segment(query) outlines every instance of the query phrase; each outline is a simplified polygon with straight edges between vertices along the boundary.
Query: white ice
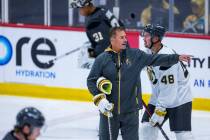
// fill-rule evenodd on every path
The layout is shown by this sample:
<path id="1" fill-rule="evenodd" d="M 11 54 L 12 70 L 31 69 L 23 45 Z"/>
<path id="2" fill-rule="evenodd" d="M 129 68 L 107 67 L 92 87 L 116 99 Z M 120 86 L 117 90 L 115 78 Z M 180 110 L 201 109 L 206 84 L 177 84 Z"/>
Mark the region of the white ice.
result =
<path id="1" fill-rule="evenodd" d="M 22 97 L 6 96 L 0 96 L 0 139 L 10 130 L 12 129 L 15 123 L 15 118 L 18 111 L 27 106 L 32 106 L 37 108 L 42 111 L 45 117 L 46 117 L 47 123 L 43 130 L 42 134 L 39 138 L 39 140 L 98 140 L 98 124 L 99 124 L 98 120 L 99 118 L 97 109 L 92 103 L 88 102 L 64 101 L 59 100 L 39 99 Z M 192 116 L 192 132 L 196 140 L 210 140 L 210 112 L 198 111 L 193 111 Z M 175 137 L 173 133 L 169 131 L 168 121 L 163 128 L 171 140 L 175 140 Z M 160 132 L 158 140 L 164 140 L 164 139 Z M 140 124 L 140 132 L 139 130 L 140 140 L 141 140 L 141 122 Z M 140 120 L 143 113 L 143 111 L 140 111 Z M 121 140 L 121 136 L 119 136 L 119 140 Z"/>

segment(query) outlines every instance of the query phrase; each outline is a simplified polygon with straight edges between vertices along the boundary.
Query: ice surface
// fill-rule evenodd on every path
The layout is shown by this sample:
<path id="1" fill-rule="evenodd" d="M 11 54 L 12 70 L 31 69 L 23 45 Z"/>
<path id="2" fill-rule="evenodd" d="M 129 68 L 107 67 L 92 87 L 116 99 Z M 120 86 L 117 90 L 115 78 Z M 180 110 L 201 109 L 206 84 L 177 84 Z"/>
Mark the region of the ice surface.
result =
<path id="1" fill-rule="evenodd" d="M 27 106 L 33 106 L 37 108 L 42 111 L 46 118 L 47 122 L 46 126 L 43 128 L 43 132 L 39 139 L 40 140 L 98 140 L 98 130 L 99 118 L 97 108 L 92 104 L 94 103 L 87 102 L 65 101 L 59 100 L 39 99 L 22 97 L 6 96 L 0 96 L 0 128 L 0 140 L 6 133 L 6 132 L 12 129 L 15 123 L 15 118 L 18 111 Z M 210 112 L 197 111 L 193 111 L 192 116 L 192 132 L 196 140 L 210 140 Z M 171 132 L 169 130 L 168 122 L 162 127 L 171 140 L 175 140 L 175 135 Z M 164 139 L 160 132 L 158 140 L 164 140 Z M 140 124 L 140 132 L 139 130 L 140 140 L 141 140 L 141 122 Z M 143 111 L 140 111 L 140 118 L 142 117 Z M 121 136 L 119 136 L 118 140 L 121 140 Z"/>

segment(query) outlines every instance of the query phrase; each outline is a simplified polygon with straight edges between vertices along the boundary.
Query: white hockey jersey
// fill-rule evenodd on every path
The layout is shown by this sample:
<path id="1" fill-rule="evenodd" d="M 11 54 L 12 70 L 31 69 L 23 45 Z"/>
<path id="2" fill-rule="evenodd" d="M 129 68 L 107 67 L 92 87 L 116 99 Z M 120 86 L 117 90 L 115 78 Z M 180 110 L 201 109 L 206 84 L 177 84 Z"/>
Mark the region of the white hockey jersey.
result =
<path id="1" fill-rule="evenodd" d="M 169 67 L 158 66 L 154 67 L 147 67 L 147 72 L 152 84 L 152 94 L 150 100 L 150 104 L 152 104 L 156 106 L 160 106 L 166 108 L 173 108 L 179 106 L 188 102 L 192 101 L 192 94 L 191 92 L 189 78 L 190 76 L 185 66 L 184 66 L 182 62 L 178 62 L 178 63 Z M 160 54 L 173 54 L 176 52 L 170 48 L 163 46 L 159 52 L 157 53 Z"/>

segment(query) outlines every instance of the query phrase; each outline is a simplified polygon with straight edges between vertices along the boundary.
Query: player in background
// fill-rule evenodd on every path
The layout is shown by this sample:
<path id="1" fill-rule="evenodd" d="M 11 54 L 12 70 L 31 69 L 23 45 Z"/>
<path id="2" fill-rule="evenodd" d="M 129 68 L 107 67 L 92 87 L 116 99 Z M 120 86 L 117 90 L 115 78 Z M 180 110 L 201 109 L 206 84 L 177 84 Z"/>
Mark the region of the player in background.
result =
<path id="1" fill-rule="evenodd" d="M 41 129 L 43 126 L 45 122 L 45 118 L 44 117 L 40 111 L 33 107 L 26 107 L 19 112 L 16 117 L 16 123 L 14 129 L 7 133 L 3 140 L 36 140 L 37 138 L 40 134 Z"/>
<path id="2" fill-rule="evenodd" d="M 162 66 L 153 66 L 147 67 L 148 76 L 151 81 L 152 87 L 152 94 L 148 106 L 149 110 L 152 115 L 151 119 L 145 110 L 142 120 L 143 126 L 142 125 L 143 140 L 158 140 L 158 129 L 155 124 L 163 125 L 166 120 L 169 119 L 170 130 L 174 132 L 177 140 L 192 140 L 193 138 L 191 131 L 191 123 L 192 101 L 192 95 L 190 87 L 189 79 L 190 75 L 184 64 L 181 61 L 176 64 L 168 67 Z M 175 54 L 174 50 L 162 44 L 162 40 L 164 36 L 165 32 L 165 28 L 161 26 L 157 25 L 153 25 L 149 24 L 150 25 L 145 26 L 142 36 L 144 37 L 144 43 L 146 48 L 150 50 L 152 54 Z"/>
<path id="3" fill-rule="evenodd" d="M 109 38 L 109 34 L 110 28 L 118 26 L 123 26 L 123 25 L 114 15 L 110 10 L 105 9 L 101 7 L 97 7 L 93 5 L 92 0 L 70 0 L 69 4 L 71 8 L 79 8 L 79 11 L 81 15 L 86 17 L 85 22 L 86 33 L 89 40 L 89 43 L 85 43 L 85 48 L 88 48 L 88 52 L 87 49 L 83 52 L 83 59 L 81 58 L 80 63 L 82 63 L 78 65 L 88 66 L 89 65 L 87 60 L 89 59 L 90 64 L 90 68 L 92 64 L 94 59 L 92 58 L 95 58 L 105 50 L 110 43 Z"/>

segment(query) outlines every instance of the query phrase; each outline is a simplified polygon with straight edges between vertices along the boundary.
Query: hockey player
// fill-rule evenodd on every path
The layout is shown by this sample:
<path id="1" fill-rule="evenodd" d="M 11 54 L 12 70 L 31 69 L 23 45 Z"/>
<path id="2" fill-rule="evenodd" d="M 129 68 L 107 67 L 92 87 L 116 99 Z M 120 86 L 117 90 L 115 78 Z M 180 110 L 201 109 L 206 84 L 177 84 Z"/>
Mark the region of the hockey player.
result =
<path id="1" fill-rule="evenodd" d="M 86 33 L 88 38 L 91 43 L 91 45 L 89 49 L 88 48 L 89 55 L 90 57 L 94 57 L 94 58 L 104 51 L 107 47 L 109 44 L 109 31 L 111 27 L 119 26 L 122 25 L 114 15 L 109 10 L 99 7 L 95 7 L 91 1 L 93 0 L 70 0 L 70 7 L 75 8 L 79 8 L 79 11 L 81 15 L 86 17 L 85 27 L 86 29 Z"/>
<path id="2" fill-rule="evenodd" d="M 192 94 L 190 88 L 189 77 L 189 73 L 184 64 L 181 61 L 176 64 L 171 66 L 158 66 L 152 67 L 154 66 L 147 67 L 147 71 L 152 84 L 152 93 L 151 98 L 148 105 L 149 110 L 152 115 L 152 117 L 149 116 L 145 110 L 145 112 L 142 118 L 142 124 L 143 122 L 142 131 L 144 140 L 157 140 L 158 136 L 158 129 L 159 128 L 155 127 L 157 123 L 161 126 L 169 118 L 170 130 L 174 132 L 177 140 L 192 140 L 193 138 L 191 131 L 191 122 L 192 100 Z M 161 43 L 165 33 L 165 28 L 161 26 L 157 25 L 153 25 L 149 24 L 150 25 L 145 26 L 143 33 L 145 47 L 151 50 L 151 54 L 175 54 L 175 51 L 172 49 L 167 47 Z"/>
<path id="3" fill-rule="evenodd" d="M 127 42 L 125 30 L 123 27 L 113 27 L 110 32 L 110 39 L 111 45 L 101 54 L 96 58 L 87 79 L 87 85 L 90 92 L 94 97 L 93 98 L 95 105 L 99 107 L 100 113 L 99 136 L 99 140 L 110 140 L 110 133 L 113 140 L 117 140 L 119 130 L 121 130 L 123 140 L 138 140 L 139 138 L 138 132 L 139 128 L 139 109 L 142 108 L 141 99 L 141 86 L 140 82 L 139 75 L 142 69 L 146 66 L 150 65 L 157 66 L 157 65 L 170 66 L 176 63 L 180 60 L 189 61 L 190 57 L 187 55 L 181 55 L 175 54 L 167 55 L 147 54 L 140 50 L 126 47 Z M 110 122 L 106 115 L 112 112 L 113 116 Z M 104 86 L 105 92 L 99 88 L 103 87 L 103 83 L 108 83 Z M 111 134 L 109 127 L 111 124 Z M 108 84 L 110 80 L 112 84 Z M 98 81 L 102 79 L 102 82 Z"/>
<path id="4" fill-rule="evenodd" d="M 36 138 L 40 135 L 40 131 L 43 126 L 45 122 L 45 118 L 44 117 L 40 111 L 33 107 L 26 107 L 19 112 L 16 117 L 16 124 L 13 130 L 7 133 L 3 140 L 36 140 Z"/>
<path id="5" fill-rule="evenodd" d="M 109 44 L 110 44 L 109 39 L 109 32 L 111 27 L 121 26 L 123 25 L 109 10 L 99 7 L 95 7 L 91 1 L 93 0 L 70 0 L 70 4 L 69 2 L 71 8 L 79 8 L 79 11 L 81 15 L 86 17 L 85 23 L 86 33 L 88 38 L 90 42 L 88 48 L 87 46 L 85 47 L 89 49 L 85 53 L 84 50 L 79 54 L 81 54 L 85 57 L 80 56 L 79 60 L 80 60 L 79 64 L 81 68 L 82 67 L 88 66 L 89 69 L 92 65 L 94 59 L 92 58 L 95 58 L 106 49 Z"/>

